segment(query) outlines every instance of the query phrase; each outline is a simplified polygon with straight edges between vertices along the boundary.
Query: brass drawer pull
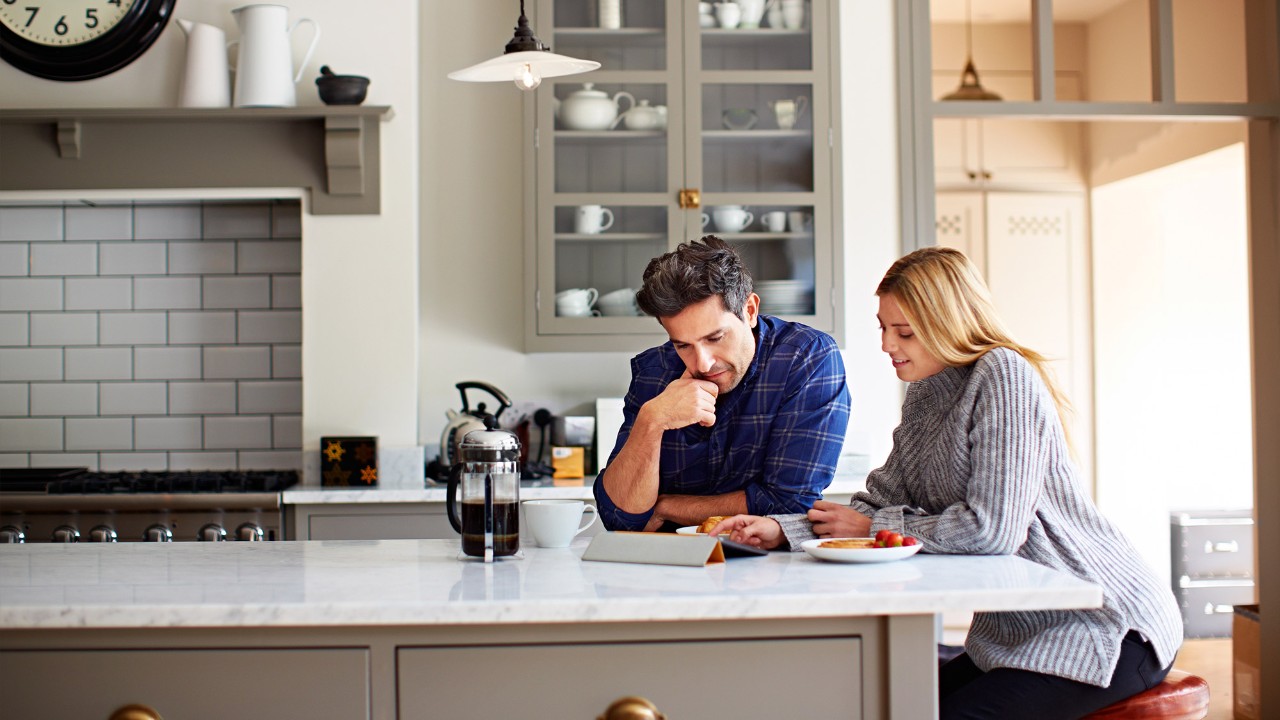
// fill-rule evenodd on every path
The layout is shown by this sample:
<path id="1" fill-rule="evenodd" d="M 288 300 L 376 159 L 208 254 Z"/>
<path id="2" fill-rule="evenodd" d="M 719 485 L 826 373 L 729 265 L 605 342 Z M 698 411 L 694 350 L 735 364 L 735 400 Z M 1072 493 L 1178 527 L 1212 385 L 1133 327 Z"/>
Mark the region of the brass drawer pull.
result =
<path id="1" fill-rule="evenodd" d="M 636 696 L 627 696 L 614 701 L 597 720 L 665 720 L 665 715 L 658 711 L 655 705 L 646 699 Z"/>
<path id="2" fill-rule="evenodd" d="M 154 709 L 148 706 L 140 704 L 130 704 L 121 707 L 114 711 L 110 716 L 109 720 L 163 720 L 160 714 Z"/>

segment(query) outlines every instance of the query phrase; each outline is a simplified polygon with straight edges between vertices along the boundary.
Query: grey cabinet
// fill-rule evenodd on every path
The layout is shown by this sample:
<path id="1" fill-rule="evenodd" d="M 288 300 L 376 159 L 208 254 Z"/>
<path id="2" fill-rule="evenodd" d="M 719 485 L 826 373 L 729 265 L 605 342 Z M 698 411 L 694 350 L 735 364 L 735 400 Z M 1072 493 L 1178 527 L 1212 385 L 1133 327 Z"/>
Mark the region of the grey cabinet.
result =
<path id="1" fill-rule="evenodd" d="M 571 315 L 558 311 L 555 294 L 572 288 L 594 288 L 598 295 L 638 289 L 647 261 L 680 243 L 713 232 L 740 248 L 755 278 L 763 312 L 804 322 L 839 336 L 842 326 L 839 196 L 837 102 L 837 1 L 809 0 L 798 27 L 702 27 L 696 1 L 624 0 L 622 28 L 598 28 L 595 0 L 540 0 L 536 6 L 537 34 L 561 53 L 602 62 L 602 69 L 588 74 L 546 79 L 526 105 L 526 294 L 526 350 L 639 350 L 667 339 L 653 318 L 623 314 L 599 302 L 595 314 Z M 610 129 L 578 130 L 570 99 L 586 89 L 613 97 L 624 114 L 634 104 L 665 107 L 665 126 L 628 127 L 630 115 Z M 586 205 L 609 209 L 604 223 L 578 223 Z"/>
<path id="2" fill-rule="evenodd" d="M 1254 558 L 1254 520 L 1251 510 L 1202 510 L 1198 511 L 1178 511 L 1170 513 L 1171 573 L 1174 592 L 1182 611 L 1185 637 L 1230 637 L 1235 606 L 1255 602 Z"/>

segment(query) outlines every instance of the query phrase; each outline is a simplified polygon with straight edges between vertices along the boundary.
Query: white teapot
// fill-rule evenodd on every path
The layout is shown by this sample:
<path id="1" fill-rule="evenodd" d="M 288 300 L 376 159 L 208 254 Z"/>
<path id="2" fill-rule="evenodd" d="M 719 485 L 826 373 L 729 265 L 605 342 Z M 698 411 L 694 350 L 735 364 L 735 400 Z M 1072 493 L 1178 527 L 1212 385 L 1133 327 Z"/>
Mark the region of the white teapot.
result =
<path id="1" fill-rule="evenodd" d="M 611 125 L 610 129 L 616 128 L 621 122 L 627 130 L 650 130 L 659 129 L 665 126 L 665 120 L 664 113 L 657 107 L 651 106 L 648 100 L 640 100 L 637 104 L 617 117 Z"/>
<path id="2" fill-rule="evenodd" d="M 576 130 L 606 130 L 611 128 L 621 112 L 620 102 L 625 97 L 633 107 L 636 101 L 631 94 L 621 90 L 612 97 L 603 91 L 595 90 L 593 83 L 584 83 L 583 89 L 573 92 L 560 103 L 558 116 L 566 128 Z"/>

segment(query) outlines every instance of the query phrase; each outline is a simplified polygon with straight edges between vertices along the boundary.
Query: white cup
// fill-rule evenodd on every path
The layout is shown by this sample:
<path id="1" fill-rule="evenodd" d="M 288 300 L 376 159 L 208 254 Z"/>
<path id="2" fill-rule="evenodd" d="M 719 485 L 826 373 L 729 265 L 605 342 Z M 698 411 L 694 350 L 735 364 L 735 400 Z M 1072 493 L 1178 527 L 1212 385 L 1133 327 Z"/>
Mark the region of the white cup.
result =
<path id="1" fill-rule="evenodd" d="M 780 129 L 792 129 L 807 107 L 808 99 L 804 96 L 800 96 L 795 99 L 786 99 L 774 101 L 769 103 L 775 115 L 776 123 Z"/>
<path id="2" fill-rule="evenodd" d="M 766 12 L 766 16 L 769 27 L 781 30 L 784 26 L 783 21 L 783 15 L 781 5 L 776 2 L 770 4 Z"/>
<path id="3" fill-rule="evenodd" d="M 787 213 L 784 211 L 771 211 L 762 215 L 760 219 L 764 228 L 770 232 L 785 232 L 787 224 Z"/>
<path id="4" fill-rule="evenodd" d="M 614 221 L 614 216 L 611 210 L 600 205 L 586 205 L 577 207 L 575 214 L 575 232 L 581 234 L 598 234 L 610 228 Z"/>
<path id="5" fill-rule="evenodd" d="M 811 216 L 804 212 L 800 211 L 792 211 L 788 213 L 788 226 L 791 232 L 803 232 L 807 231 Z"/>
<path id="6" fill-rule="evenodd" d="M 735 2 L 722 2 L 715 5 L 715 15 L 717 20 L 722 28 L 732 29 L 738 27 L 741 20 L 741 7 Z"/>
<path id="7" fill-rule="evenodd" d="M 562 291 L 556 294 L 556 314 L 560 316 L 583 317 L 599 314 L 592 308 L 598 297 L 598 291 L 594 288 L 588 288 L 582 289 L 575 288 Z"/>
<path id="8" fill-rule="evenodd" d="M 783 28 L 793 30 L 802 28 L 805 14 L 804 0 L 781 0 Z"/>
<path id="9" fill-rule="evenodd" d="M 580 500 L 562 499 L 544 499 L 523 501 L 524 519 L 537 545 L 544 548 L 563 548 L 568 546 L 573 538 L 593 525 L 598 518 L 597 508 Z M 590 513 L 591 518 L 582 524 L 583 513 Z"/>
<path id="10" fill-rule="evenodd" d="M 741 206 L 733 205 L 719 206 L 712 210 L 712 216 L 717 230 L 725 232 L 740 232 L 746 229 L 754 220 L 754 215 Z"/>
<path id="11" fill-rule="evenodd" d="M 622 288 L 600 296 L 598 306 L 604 316 L 635 316 L 640 314 L 635 298 L 635 291 L 631 288 Z"/>

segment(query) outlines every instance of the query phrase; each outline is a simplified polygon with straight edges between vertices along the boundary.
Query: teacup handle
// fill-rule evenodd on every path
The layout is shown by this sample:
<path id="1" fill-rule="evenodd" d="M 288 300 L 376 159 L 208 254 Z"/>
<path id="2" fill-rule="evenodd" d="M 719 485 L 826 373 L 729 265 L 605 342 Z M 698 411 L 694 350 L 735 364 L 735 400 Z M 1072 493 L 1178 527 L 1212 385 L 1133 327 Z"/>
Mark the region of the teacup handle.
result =
<path id="1" fill-rule="evenodd" d="M 602 214 L 607 215 L 607 220 L 601 224 L 599 231 L 602 232 L 609 229 L 614 224 L 614 215 L 609 208 L 601 208 Z"/>
<path id="2" fill-rule="evenodd" d="M 799 120 L 808 106 L 808 100 L 807 96 L 799 96 L 795 99 L 796 107 L 795 116 L 797 120 Z"/>
<path id="3" fill-rule="evenodd" d="M 740 229 L 744 230 L 751 225 L 754 220 L 754 216 L 752 212 L 748 211 L 744 211 L 745 215 L 744 221 Z"/>
<path id="4" fill-rule="evenodd" d="M 584 504 L 583 514 L 589 513 L 591 516 L 587 522 L 579 527 L 575 533 L 575 536 L 581 533 L 592 526 L 597 521 L 599 516 L 597 508 L 593 505 L 589 504 Z"/>
<path id="5" fill-rule="evenodd" d="M 704 229 L 710 221 L 710 216 L 706 213 L 701 213 L 701 224 Z"/>
<path id="6" fill-rule="evenodd" d="M 589 299 L 586 306 L 590 307 L 595 304 L 598 298 L 599 294 L 597 288 L 587 288 L 586 291 L 588 295 Z"/>

